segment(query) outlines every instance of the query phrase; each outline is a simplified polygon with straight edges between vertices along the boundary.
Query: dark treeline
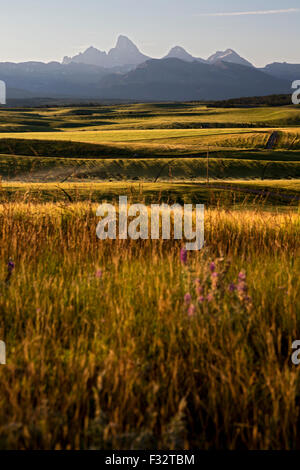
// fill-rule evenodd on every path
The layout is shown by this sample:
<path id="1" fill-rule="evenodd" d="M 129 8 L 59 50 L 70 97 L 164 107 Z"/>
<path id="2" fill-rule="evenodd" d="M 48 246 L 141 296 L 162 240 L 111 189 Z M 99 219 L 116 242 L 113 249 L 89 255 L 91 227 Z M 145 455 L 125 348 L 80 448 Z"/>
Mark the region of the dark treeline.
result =
<path id="1" fill-rule="evenodd" d="M 282 106 L 291 105 L 292 103 L 290 94 L 282 94 L 280 95 L 272 95 L 264 96 L 248 97 L 238 98 L 220 101 L 216 101 L 208 103 L 208 106 L 211 107 L 234 108 L 234 107 L 241 108 L 245 108 L 261 106 Z"/>

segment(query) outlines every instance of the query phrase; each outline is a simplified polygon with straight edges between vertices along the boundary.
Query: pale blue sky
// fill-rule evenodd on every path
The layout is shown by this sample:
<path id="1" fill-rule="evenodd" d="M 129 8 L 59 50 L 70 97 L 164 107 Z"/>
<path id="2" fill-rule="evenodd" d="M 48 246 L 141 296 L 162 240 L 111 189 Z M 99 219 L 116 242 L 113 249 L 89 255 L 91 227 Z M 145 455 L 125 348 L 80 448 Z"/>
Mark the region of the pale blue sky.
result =
<path id="1" fill-rule="evenodd" d="M 196 56 L 206 58 L 217 50 L 232 48 L 255 64 L 261 66 L 274 61 L 284 61 L 300 63 L 299 31 L 300 27 L 300 0 L 212 0 L 208 1 L 200 0 L 8 0 L 0 0 L 1 11 L 0 40 L 0 61 L 61 60 L 64 55 L 73 55 L 91 45 L 106 51 L 113 47 L 119 34 L 124 34 L 131 38 L 145 54 L 155 57 L 164 56 L 172 46 L 180 45 Z"/>

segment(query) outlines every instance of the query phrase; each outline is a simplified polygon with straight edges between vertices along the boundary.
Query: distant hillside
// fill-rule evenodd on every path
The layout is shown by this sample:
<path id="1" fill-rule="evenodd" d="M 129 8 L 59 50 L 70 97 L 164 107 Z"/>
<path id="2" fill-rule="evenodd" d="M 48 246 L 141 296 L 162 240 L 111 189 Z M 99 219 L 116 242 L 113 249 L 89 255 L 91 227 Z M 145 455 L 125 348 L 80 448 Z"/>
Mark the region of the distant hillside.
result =
<path id="1" fill-rule="evenodd" d="M 261 69 L 260 70 L 273 76 L 282 79 L 287 80 L 291 83 L 296 80 L 300 80 L 300 64 L 278 63 L 272 63 Z"/>
<path id="2" fill-rule="evenodd" d="M 212 65 L 195 62 L 185 62 L 180 59 L 150 60 L 125 75 L 112 74 L 105 77 L 100 81 L 99 94 L 103 97 L 118 99 L 130 98 L 136 100 L 169 100 L 179 101 L 202 100 L 218 100 L 246 96 L 255 96 L 259 95 L 289 93 L 289 83 L 285 81 L 272 77 L 254 68 L 231 63 L 222 62 Z"/>
<path id="3" fill-rule="evenodd" d="M 99 83 L 102 77 L 109 72 L 106 69 L 90 65 L 71 63 L 67 65 L 63 65 L 57 62 L 53 62 L 46 64 L 38 62 L 16 63 L 0 63 L 0 78 L 6 82 L 8 90 L 8 99 L 35 97 L 59 98 L 78 97 L 84 98 L 93 97 L 95 88 Z"/>

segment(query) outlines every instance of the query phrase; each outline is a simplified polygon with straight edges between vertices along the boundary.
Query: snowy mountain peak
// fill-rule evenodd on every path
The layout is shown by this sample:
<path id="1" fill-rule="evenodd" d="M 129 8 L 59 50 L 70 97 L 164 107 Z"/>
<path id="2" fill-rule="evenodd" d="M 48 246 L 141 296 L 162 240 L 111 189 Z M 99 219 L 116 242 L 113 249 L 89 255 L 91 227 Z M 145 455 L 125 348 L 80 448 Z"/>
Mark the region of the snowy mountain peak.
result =
<path id="1" fill-rule="evenodd" d="M 243 58 L 232 49 L 227 49 L 224 51 L 218 51 L 214 54 L 208 58 L 208 62 L 212 64 L 217 63 L 215 62 L 221 61 L 233 63 L 246 66 L 253 67 L 253 66 L 250 62 Z"/>
<path id="2" fill-rule="evenodd" d="M 192 62 L 192 61 L 196 60 L 193 56 L 186 51 L 183 47 L 179 46 L 174 46 L 169 52 L 165 58 L 175 58 L 180 59 L 186 61 Z"/>

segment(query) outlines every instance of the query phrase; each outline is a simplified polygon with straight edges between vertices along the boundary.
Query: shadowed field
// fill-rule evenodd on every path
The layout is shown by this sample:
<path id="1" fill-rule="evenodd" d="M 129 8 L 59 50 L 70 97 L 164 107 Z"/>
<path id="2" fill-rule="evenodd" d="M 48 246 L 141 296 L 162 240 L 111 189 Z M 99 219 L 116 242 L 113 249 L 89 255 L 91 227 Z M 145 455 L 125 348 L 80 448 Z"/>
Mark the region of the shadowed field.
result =
<path id="1" fill-rule="evenodd" d="M 127 196 L 132 202 L 157 203 L 188 203 L 199 204 L 203 203 L 209 206 L 236 209 L 256 208 L 272 210 L 289 208 L 297 211 L 300 199 L 300 181 L 294 180 L 284 180 L 263 182 L 259 181 L 250 181 L 234 180 L 230 182 L 217 181 L 209 183 L 180 181 L 175 183 L 162 182 L 156 183 L 117 182 L 99 183 L 80 182 L 76 183 L 61 183 L 57 182 L 47 183 L 28 183 L 12 182 L 2 183 L 0 190 L 0 202 L 10 202 L 23 203 L 27 202 L 42 203 L 50 202 L 75 203 L 79 202 L 94 203 L 106 201 L 118 203 L 119 196 Z"/>

